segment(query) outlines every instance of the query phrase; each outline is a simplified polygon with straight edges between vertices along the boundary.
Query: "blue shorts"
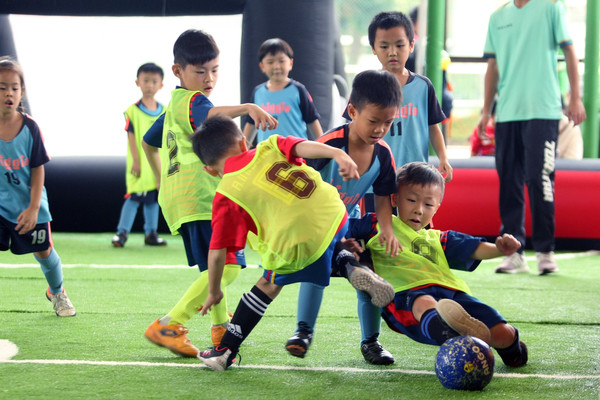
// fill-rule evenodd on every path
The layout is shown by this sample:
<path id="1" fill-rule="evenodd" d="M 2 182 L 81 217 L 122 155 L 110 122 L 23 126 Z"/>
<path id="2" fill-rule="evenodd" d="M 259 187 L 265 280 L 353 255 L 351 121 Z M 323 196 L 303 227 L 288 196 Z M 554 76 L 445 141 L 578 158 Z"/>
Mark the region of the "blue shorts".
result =
<path id="1" fill-rule="evenodd" d="M 53 245 L 51 236 L 50 223 L 48 222 L 36 225 L 34 229 L 21 236 L 15 229 L 16 225 L 0 216 L 0 251 L 6 251 L 10 249 L 12 253 L 18 255 L 44 251 L 48 249 Z"/>
<path id="2" fill-rule="evenodd" d="M 412 311 L 412 307 L 416 298 L 423 295 L 430 295 L 437 301 L 445 298 L 454 300 L 458 303 L 473 317 L 483 322 L 489 329 L 499 323 L 506 322 L 504 318 L 493 308 L 483 303 L 476 298 L 463 292 L 446 288 L 441 286 L 434 285 L 425 287 L 417 288 L 396 293 L 393 301 L 389 305 L 382 309 L 382 317 L 389 327 L 396 332 L 401 333 L 420 343 L 436 345 L 439 344 L 427 337 L 422 333 L 420 324 L 414 317 Z"/>
<path id="3" fill-rule="evenodd" d="M 199 220 L 182 224 L 179 230 L 183 240 L 189 267 L 190 266 L 198 265 L 199 270 L 202 272 L 208 269 L 208 255 L 210 242 L 212 234 L 211 220 Z M 245 267 L 246 265 L 244 250 L 243 249 L 236 252 L 228 252 L 226 258 L 226 264 L 233 264 Z"/>
<path id="4" fill-rule="evenodd" d="M 321 257 L 311 264 L 304 268 L 295 272 L 288 274 L 280 274 L 270 270 L 265 270 L 263 276 L 266 280 L 279 286 L 283 286 L 294 283 L 301 282 L 308 282 L 323 286 L 328 286 L 330 279 L 332 260 L 336 243 L 343 239 L 348 229 L 348 223 L 347 221 L 337 233 L 326 250 Z"/>

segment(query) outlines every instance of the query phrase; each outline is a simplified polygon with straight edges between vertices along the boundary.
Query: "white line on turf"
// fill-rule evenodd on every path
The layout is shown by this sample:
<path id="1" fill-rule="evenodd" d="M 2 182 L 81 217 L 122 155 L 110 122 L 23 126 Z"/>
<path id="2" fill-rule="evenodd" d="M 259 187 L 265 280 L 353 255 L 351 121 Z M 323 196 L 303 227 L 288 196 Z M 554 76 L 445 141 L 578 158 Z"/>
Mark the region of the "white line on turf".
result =
<path id="1" fill-rule="evenodd" d="M 63 264 L 62 268 L 76 268 L 81 267 L 105 269 L 109 268 L 124 269 L 177 269 L 186 268 L 189 266 L 179 265 L 142 265 L 120 264 Z M 571 259 L 581 257 L 600 255 L 600 251 L 594 250 L 579 252 L 555 254 L 555 259 Z M 10 264 L 0 263 L 0 268 L 39 268 L 39 263 Z M 535 261 L 535 255 L 526 257 L 527 261 Z M 258 265 L 248 265 L 249 268 L 258 268 Z M 488 262 L 494 262 L 498 260 L 484 260 Z"/>
<path id="2" fill-rule="evenodd" d="M 78 268 L 80 267 L 87 268 L 110 269 L 108 268 L 123 269 L 173 269 L 192 268 L 196 268 L 196 266 L 190 267 L 182 265 L 142 265 L 120 264 L 63 264 L 61 268 Z M 14 268 L 40 268 L 40 264 L 33 264 L 29 263 L 25 264 L 4 264 L 0 263 L 0 268 L 5 268 L 9 269 Z M 246 268 L 258 268 L 258 265 L 249 264 Z"/>
<path id="3" fill-rule="evenodd" d="M 205 368 L 204 364 L 143 362 L 111 361 L 71 360 L 11 360 L 18 352 L 18 347 L 13 343 L 8 340 L 0 339 L 0 364 L 5 363 L 17 364 L 72 365 L 118 366 L 153 367 L 199 368 Z M 396 373 L 411 375 L 435 375 L 433 371 L 388 368 L 374 369 L 343 367 L 306 367 L 274 365 L 240 365 L 235 368 L 271 370 L 306 371 L 335 372 L 360 373 L 371 373 L 375 372 Z M 495 373 L 495 377 L 512 378 L 531 378 L 554 379 L 568 380 L 581 379 L 600 379 L 600 375 L 560 375 L 538 374 L 521 374 Z"/>
<path id="4" fill-rule="evenodd" d="M 435 375 L 434 371 L 414 370 L 385 368 L 377 369 L 342 367 L 306 367 L 274 365 L 241 365 L 232 368 L 273 370 L 303 371 L 335 372 L 358 373 L 372 373 L 376 372 L 391 373 L 398 373 L 412 375 Z M 206 368 L 203 364 L 164 363 L 140 362 L 100 361 L 76 360 L 0 360 L 0 363 L 29 364 L 80 365 L 113 366 L 164 367 L 189 368 Z M 587 379 L 600 379 L 600 375 L 566 375 L 499 373 L 495 373 L 494 377 L 511 378 L 531 378 L 554 379 L 566 380 Z"/>

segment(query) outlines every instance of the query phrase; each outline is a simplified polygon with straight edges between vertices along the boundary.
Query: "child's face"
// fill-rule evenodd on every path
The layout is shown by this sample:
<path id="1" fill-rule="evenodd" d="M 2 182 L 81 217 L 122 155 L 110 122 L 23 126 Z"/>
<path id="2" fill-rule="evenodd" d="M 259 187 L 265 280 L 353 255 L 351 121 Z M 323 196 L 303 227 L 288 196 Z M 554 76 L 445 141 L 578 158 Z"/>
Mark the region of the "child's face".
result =
<path id="1" fill-rule="evenodd" d="M 293 59 L 290 59 L 284 52 L 279 52 L 275 54 L 267 54 L 259 64 L 261 70 L 272 82 L 284 82 L 288 77 L 289 73 L 292 69 L 293 63 Z"/>
<path id="2" fill-rule="evenodd" d="M 382 107 L 376 104 L 370 103 L 366 103 L 359 112 L 351 103 L 348 107 L 348 111 L 352 121 L 350 126 L 351 134 L 356 134 L 365 144 L 373 145 L 383 138 L 389 130 L 398 112 L 398 107 Z"/>
<path id="3" fill-rule="evenodd" d="M 19 76 L 16 72 L 8 70 L 0 70 L 0 114 L 5 115 L 16 111 L 20 103 L 24 92 L 24 90 L 21 85 L 21 81 Z"/>
<path id="4" fill-rule="evenodd" d="M 173 65 L 173 72 L 180 80 L 182 87 L 188 90 L 197 91 L 201 91 L 208 97 L 212 92 L 217 82 L 219 65 L 219 57 L 199 65 L 194 65 L 188 64 L 184 69 L 178 64 Z"/>
<path id="5" fill-rule="evenodd" d="M 404 185 L 399 187 L 397 194 L 393 195 L 392 199 L 398 210 L 398 217 L 405 223 L 417 232 L 428 225 L 431 221 L 441 203 L 441 187 L 437 184 L 419 185 L 421 184 Z"/>
<path id="6" fill-rule="evenodd" d="M 141 72 L 138 76 L 136 81 L 136 85 L 140 88 L 142 92 L 144 97 L 154 97 L 157 92 L 163 87 L 163 81 L 161 76 L 159 73 L 145 72 Z"/>
<path id="7" fill-rule="evenodd" d="M 414 51 L 414 40 L 410 43 L 404 27 L 397 26 L 386 30 L 384 29 L 376 29 L 374 44 L 372 50 L 377 57 L 381 64 L 383 69 L 393 73 L 398 72 L 403 72 L 405 65 L 410 53 Z"/>

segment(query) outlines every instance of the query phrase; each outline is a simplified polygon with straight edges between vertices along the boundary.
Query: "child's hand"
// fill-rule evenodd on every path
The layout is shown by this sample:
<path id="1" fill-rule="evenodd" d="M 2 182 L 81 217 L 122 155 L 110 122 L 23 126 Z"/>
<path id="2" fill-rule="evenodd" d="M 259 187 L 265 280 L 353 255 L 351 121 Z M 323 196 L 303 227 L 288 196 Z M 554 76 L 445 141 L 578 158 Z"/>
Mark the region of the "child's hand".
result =
<path id="1" fill-rule="evenodd" d="M 356 164 L 349 155 L 342 150 L 338 151 L 333 159 L 338 163 L 339 167 L 339 172 L 340 176 L 342 176 L 344 181 L 348 181 L 352 179 L 360 180 L 360 176 L 358 172 L 358 168 Z"/>
<path id="2" fill-rule="evenodd" d="M 14 229 L 21 235 L 25 234 L 33 229 L 37 225 L 38 211 L 30 208 L 26 208 L 18 217 L 17 220 L 17 224 Z"/>
<path id="3" fill-rule="evenodd" d="M 496 246 L 501 253 L 507 256 L 512 254 L 516 252 L 521 246 L 520 242 L 513 236 L 505 233 L 501 236 L 497 237 L 495 242 Z"/>
<path id="4" fill-rule="evenodd" d="M 451 181 L 453 177 L 453 170 L 451 166 L 448 161 L 449 160 L 443 160 L 445 161 L 440 160 L 439 165 L 439 169 L 440 171 L 444 177 L 445 183 L 447 183 Z"/>
<path id="5" fill-rule="evenodd" d="M 216 305 L 220 303 L 224 296 L 222 291 L 220 289 L 219 292 L 215 294 L 209 293 L 200 311 L 201 315 L 203 316 L 207 314 L 211 309 L 213 305 Z"/>
<path id="6" fill-rule="evenodd" d="M 278 126 L 278 122 L 275 118 L 258 106 L 252 103 L 249 110 L 248 115 L 254 120 L 256 129 L 266 131 L 267 129 L 272 130 Z"/>
<path id="7" fill-rule="evenodd" d="M 353 238 L 343 238 L 341 241 L 345 248 L 349 251 L 353 253 L 362 253 L 364 250 L 357 240 Z"/>
<path id="8" fill-rule="evenodd" d="M 132 163 L 132 166 L 130 172 L 133 176 L 138 177 L 140 176 L 140 171 L 141 171 L 139 159 L 137 160 L 134 159 Z"/>
<path id="9" fill-rule="evenodd" d="M 386 250 L 386 254 L 389 254 L 390 257 L 396 257 L 399 253 L 399 251 L 403 250 L 401 245 L 397 238 L 393 233 L 393 231 L 389 232 L 382 230 L 379 235 L 379 241 L 382 246 L 385 244 Z"/>

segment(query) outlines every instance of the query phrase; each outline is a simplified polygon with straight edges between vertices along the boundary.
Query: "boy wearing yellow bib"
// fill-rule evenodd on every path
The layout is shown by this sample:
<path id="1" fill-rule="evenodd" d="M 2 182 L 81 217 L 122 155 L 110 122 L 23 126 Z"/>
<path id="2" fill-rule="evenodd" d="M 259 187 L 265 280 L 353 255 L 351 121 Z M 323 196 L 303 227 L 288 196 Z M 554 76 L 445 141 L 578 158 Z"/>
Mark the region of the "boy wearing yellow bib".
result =
<path id="1" fill-rule="evenodd" d="M 451 272 L 451 268 L 472 271 L 478 266 L 481 260 L 513 254 L 519 249 L 520 243 L 512 235 L 506 234 L 497 238 L 494 244 L 485 242 L 485 239 L 453 231 L 442 231 L 424 228 L 429 224 L 441 203 L 444 190 L 444 178 L 434 166 L 423 162 L 410 162 L 397 171 L 397 194 L 393 195 L 393 201 L 398 210 L 398 217 L 393 217 L 394 233 L 404 248 L 398 257 L 390 258 L 372 230 L 372 220 L 365 222 L 362 228 L 356 223 L 347 236 L 363 239 L 371 237 L 366 246 L 371 256 L 375 272 L 392 284 L 396 292 L 395 297 L 382 311 L 382 317 L 391 329 L 421 343 L 440 345 L 453 336 L 468 335 L 478 337 L 494 347 L 507 366 L 518 367 L 526 364 L 528 356 L 527 347 L 519 339 L 518 330 L 507 323 L 497 311 L 472 296 L 466 283 Z"/>
<path id="2" fill-rule="evenodd" d="M 142 148 L 142 140 L 145 133 L 164 112 L 164 106 L 155 100 L 155 95 L 163 86 L 164 73 L 161 67 L 153 63 L 147 63 L 138 67 L 136 85 L 141 89 L 143 96 L 139 101 L 129 107 L 125 112 L 126 124 L 125 128 L 128 138 L 128 143 L 126 169 L 126 186 L 127 190 L 116 233 L 112 239 L 113 246 L 119 248 L 124 247 L 134 222 L 139 206 L 143 205 L 145 245 L 156 246 L 164 246 L 168 243 L 157 235 L 157 231 L 159 216 L 158 191 L 153 172 L 146 158 Z"/>
<path id="3" fill-rule="evenodd" d="M 231 365 L 241 344 L 260 320 L 269 305 L 285 285 L 297 282 L 310 282 L 325 286 L 329 284 L 332 259 L 336 245 L 343 237 L 347 229 L 347 211 L 335 187 L 323 181 L 319 173 L 305 164 L 303 158 L 332 158 L 338 163 L 340 175 L 346 180 L 359 178 L 356 164 L 343 150 L 292 136 L 286 137 L 274 135 L 259 144 L 256 149 L 248 151 L 242 132 L 231 119 L 220 117 L 208 118 L 192 139 L 194 150 L 206 166 L 205 171 L 221 178 L 213 204 L 212 226 L 213 230 L 208 258 L 209 294 L 200 313 L 205 314 L 222 300 L 221 280 L 227 252 L 244 249 L 247 239 L 260 256 L 265 272 L 250 292 L 243 295 L 220 345 L 201 353 L 198 357 L 213 370 L 224 370 Z M 360 267 L 356 261 L 350 280 L 355 288 L 366 291 L 374 298 L 390 286 L 369 270 Z M 394 294 L 390 291 L 389 301 Z"/>
<path id="4" fill-rule="evenodd" d="M 201 273 L 200 277 L 192 284 L 169 313 L 153 322 L 145 331 L 145 337 L 153 343 L 183 357 L 197 357 L 198 350 L 187 337 L 188 330 L 184 325 L 200 310 L 208 292 L 207 257 L 211 234 L 211 211 L 218 180 L 204 171 L 204 166 L 193 152 L 190 137 L 198 126 L 208 117 L 219 114 L 234 117 L 249 114 L 259 129 L 274 129 L 277 125 L 277 120 L 254 104 L 215 107 L 208 98 L 217 84 L 219 68 L 219 50 L 212 36 L 200 30 L 190 29 L 182 33 L 176 41 L 173 48 L 174 59 L 173 72 L 181 83 L 171 94 L 171 100 L 166 111 L 145 134 L 143 146 L 160 188 L 158 199 L 166 221 L 173 235 L 181 234 L 189 266 L 197 265 Z M 226 300 L 211 311 L 211 337 L 213 345 L 219 343 L 229 321 Z M 235 280 L 245 262 L 243 250 L 227 253 L 227 265 L 223 280 L 223 288 Z"/>

